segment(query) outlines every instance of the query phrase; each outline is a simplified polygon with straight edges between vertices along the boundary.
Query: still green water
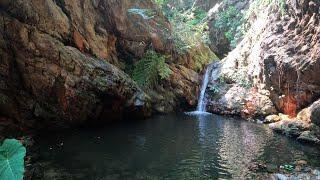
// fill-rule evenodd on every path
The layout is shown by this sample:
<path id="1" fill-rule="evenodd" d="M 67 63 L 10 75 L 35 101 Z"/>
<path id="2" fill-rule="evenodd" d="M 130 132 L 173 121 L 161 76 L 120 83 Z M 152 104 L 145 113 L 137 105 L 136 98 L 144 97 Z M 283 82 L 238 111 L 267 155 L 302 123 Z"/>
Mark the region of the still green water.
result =
<path id="1" fill-rule="evenodd" d="M 248 167 L 255 162 L 276 166 L 293 163 L 295 160 L 306 159 L 311 166 L 320 167 L 320 149 L 298 143 L 293 140 L 272 132 L 267 126 L 248 122 L 239 119 L 215 115 L 197 116 L 182 115 L 157 116 L 145 121 L 124 122 L 97 129 L 80 129 L 72 131 L 59 133 L 40 139 L 40 157 L 42 161 L 49 162 L 53 166 L 68 174 L 68 179 L 100 180 L 119 179 L 241 179 L 256 177 L 257 173 L 249 171 Z"/>

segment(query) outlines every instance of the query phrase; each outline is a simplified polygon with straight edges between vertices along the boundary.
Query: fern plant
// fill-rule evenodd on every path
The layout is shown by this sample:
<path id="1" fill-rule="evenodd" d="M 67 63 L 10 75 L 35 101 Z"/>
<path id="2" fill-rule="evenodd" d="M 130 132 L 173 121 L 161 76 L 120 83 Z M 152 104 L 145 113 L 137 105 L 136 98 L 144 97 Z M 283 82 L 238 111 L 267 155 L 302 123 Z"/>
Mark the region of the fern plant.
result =
<path id="1" fill-rule="evenodd" d="M 24 146 L 17 140 L 13 139 L 6 139 L 0 147 L 0 179 L 3 180 L 21 180 L 23 179 L 24 169 L 24 158 L 26 154 L 26 150 Z"/>
<path id="2" fill-rule="evenodd" d="M 169 67 L 169 65 L 165 62 L 165 58 L 166 59 L 164 55 L 160 55 L 153 51 L 147 51 L 146 56 L 136 63 L 133 72 L 133 78 L 140 86 L 148 88 L 152 88 L 158 82 L 159 78 L 161 79 L 165 79 L 169 77 L 170 76 L 172 72 Z"/>

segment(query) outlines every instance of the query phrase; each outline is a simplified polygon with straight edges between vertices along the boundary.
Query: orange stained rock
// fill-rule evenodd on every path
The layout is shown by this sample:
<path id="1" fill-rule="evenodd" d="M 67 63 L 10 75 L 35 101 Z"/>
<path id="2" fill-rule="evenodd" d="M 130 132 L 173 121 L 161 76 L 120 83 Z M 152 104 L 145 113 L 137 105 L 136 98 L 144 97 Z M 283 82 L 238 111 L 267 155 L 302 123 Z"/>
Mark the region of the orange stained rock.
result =
<path id="1" fill-rule="evenodd" d="M 84 39 L 82 35 L 77 31 L 76 30 L 73 32 L 73 36 L 74 42 L 77 48 L 82 52 L 84 52 L 85 47 L 84 46 Z"/>
<path id="2" fill-rule="evenodd" d="M 288 96 L 285 96 L 282 102 L 283 111 L 285 114 L 290 116 L 291 118 L 296 117 L 297 113 L 297 102 L 295 98 L 291 95 L 286 95 Z"/>

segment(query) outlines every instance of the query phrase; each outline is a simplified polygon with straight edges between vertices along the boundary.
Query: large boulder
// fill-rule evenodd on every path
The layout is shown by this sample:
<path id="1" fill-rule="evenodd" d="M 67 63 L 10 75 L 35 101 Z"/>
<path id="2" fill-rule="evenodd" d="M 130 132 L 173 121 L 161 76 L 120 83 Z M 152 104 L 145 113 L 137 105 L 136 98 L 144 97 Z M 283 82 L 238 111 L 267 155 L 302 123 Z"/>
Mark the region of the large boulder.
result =
<path id="1" fill-rule="evenodd" d="M 311 123 L 313 123 L 319 126 L 320 126 L 320 99 L 316 101 L 312 104 L 312 105 L 304 109 L 298 113 L 297 118 L 298 119 Z"/>

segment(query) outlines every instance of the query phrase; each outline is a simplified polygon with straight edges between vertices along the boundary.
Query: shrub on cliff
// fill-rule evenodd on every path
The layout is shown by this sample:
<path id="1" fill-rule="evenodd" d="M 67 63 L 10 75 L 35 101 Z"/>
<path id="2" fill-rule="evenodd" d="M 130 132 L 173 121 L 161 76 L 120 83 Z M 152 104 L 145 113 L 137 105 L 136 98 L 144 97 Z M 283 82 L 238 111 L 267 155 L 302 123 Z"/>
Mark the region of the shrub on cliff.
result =
<path id="1" fill-rule="evenodd" d="M 219 12 L 217 19 L 214 22 L 214 27 L 221 29 L 224 33 L 225 37 L 227 38 L 230 43 L 231 47 L 235 47 L 244 34 L 245 32 L 245 21 L 243 13 L 242 13 L 237 9 L 233 6 L 229 6 L 223 11 Z"/>
<path id="2" fill-rule="evenodd" d="M 151 88 L 155 86 L 158 83 L 159 79 L 164 79 L 168 78 L 171 74 L 172 72 L 169 67 L 169 65 L 165 62 L 166 58 L 164 55 L 157 54 L 156 52 L 149 50 L 144 57 L 135 64 L 133 72 L 133 79 L 141 86 L 147 88 Z"/>

